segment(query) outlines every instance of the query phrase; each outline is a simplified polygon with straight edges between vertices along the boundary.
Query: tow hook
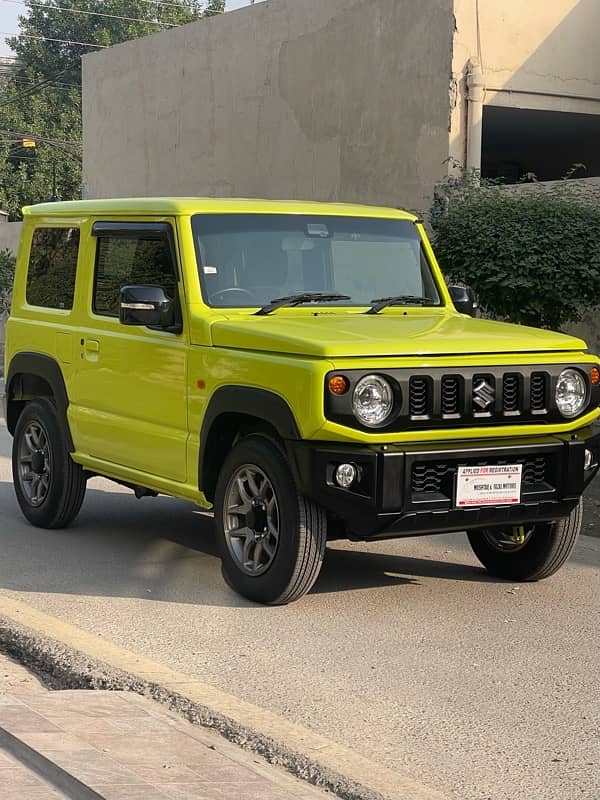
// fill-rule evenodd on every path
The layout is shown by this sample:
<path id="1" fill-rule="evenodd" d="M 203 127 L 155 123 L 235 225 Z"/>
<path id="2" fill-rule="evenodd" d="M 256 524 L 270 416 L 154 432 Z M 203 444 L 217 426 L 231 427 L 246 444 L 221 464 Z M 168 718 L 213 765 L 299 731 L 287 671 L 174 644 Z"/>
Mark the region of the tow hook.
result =
<path id="1" fill-rule="evenodd" d="M 515 544 L 522 545 L 525 541 L 525 530 L 524 526 L 518 526 L 512 528 L 512 538 Z"/>

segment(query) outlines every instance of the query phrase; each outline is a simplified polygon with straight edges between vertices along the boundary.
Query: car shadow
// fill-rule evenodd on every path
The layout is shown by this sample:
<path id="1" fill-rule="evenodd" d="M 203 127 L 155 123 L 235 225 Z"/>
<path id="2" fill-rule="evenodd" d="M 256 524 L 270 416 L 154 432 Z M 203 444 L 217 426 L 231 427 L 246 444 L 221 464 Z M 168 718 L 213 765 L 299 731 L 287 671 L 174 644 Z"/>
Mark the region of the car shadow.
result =
<path id="1" fill-rule="evenodd" d="M 17 592 L 50 593 L 141 598 L 147 600 L 209 606 L 252 607 L 257 605 L 237 595 L 222 578 L 212 517 L 189 503 L 164 497 L 136 500 L 130 492 L 102 490 L 90 486 L 80 516 L 67 530 L 47 531 L 30 526 L 22 517 L 10 483 L 0 481 L 0 587 Z M 472 582 L 497 582 L 487 576 L 482 568 L 461 560 L 461 550 L 452 546 L 451 560 L 421 557 L 389 552 L 389 543 L 357 544 L 334 542 L 328 547 L 323 568 L 311 594 L 324 595 L 355 590 L 386 587 L 417 588 L 427 579 Z M 402 542 L 393 542 L 396 550 L 402 548 Z"/>
<path id="2" fill-rule="evenodd" d="M 322 570 L 312 592 L 318 594 L 386 586 L 421 585 L 421 579 L 428 578 L 443 580 L 475 582 L 499 582 L 487 575 L 483 568 L 464 563 L 431 559 L 361 550 L 338 549 L 331 545 L 327 551 Z M 378 547 L 375 542 L 371 547 Z"/>
<path id="3" fill-rule="evenodd" d="M 11 484 L 0 481 L 0 538 L 3 555 L 0 565 L 0 587 L 14 591 L 134 597 L 208 605 L 243 607 L 255 605 L 232 592 L 222 579 L 212 516 L 185 502 L 163 497 L 137 501 L 130 492 L 101 490 L 89 487 L 79 519 L 67 530 L 47 531 L 30 526 L 21 516 Z M 465 564 L 416 558 L 365 550 L 366 544 L 353 551 L 354 545 L 335 543 L 328 548 L 322 572 L 311 593 L 323 594 L 387 586 L 418 586 L 421 578 L 480 581 L 486 579 L 483 572 Z"/>

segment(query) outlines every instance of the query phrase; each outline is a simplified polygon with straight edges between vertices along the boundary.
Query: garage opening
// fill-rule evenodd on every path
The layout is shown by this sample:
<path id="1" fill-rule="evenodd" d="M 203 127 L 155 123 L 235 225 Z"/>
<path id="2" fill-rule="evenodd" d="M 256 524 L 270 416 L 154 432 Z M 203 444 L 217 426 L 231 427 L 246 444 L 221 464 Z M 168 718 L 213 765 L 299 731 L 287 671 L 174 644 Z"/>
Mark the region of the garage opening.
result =
<path id="1" fill-rule="evenodd" d="M 516 183 L 533 174 L 539 181 L 560 180 L 568 174 L 574 178 L 595 177 L 600 176 L 600 115 L 517 109 L 501 107 L 484 107 L 481 176 L 509 184 Z M 581 163 L 584 167 L 573 167 Z"/>

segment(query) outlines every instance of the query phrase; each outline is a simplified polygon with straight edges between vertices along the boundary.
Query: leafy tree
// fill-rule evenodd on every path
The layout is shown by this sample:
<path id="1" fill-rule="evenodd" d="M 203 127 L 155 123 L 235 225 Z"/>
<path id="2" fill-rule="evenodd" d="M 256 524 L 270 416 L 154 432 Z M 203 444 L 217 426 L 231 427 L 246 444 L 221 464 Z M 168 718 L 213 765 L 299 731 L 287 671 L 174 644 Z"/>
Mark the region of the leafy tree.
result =
<path id="1" fill-rule="evenodd" d="M 13 219 L 19 219 L 22 206 L 59 197 L 63 199 L 75 199 L 81 194 L 81 55 L 98 50 L 96 46 L 108 46 L 154 33 L 224 11 L 225 0 L 158 0 L 45 0 L 25 0 L 26 13 L 19 18 L 20 33 L 8 41 L 19 59 L 15 71 L 0 82 L 0 203 Z M 23 139 L 34 140 L 35 147 L 23 147 Z"/>
<path id="2" fill-rule="evenodd" d="M 10 45 L 20 59 L 38 75 L 48 78 L 60 73 L 68 80 L 74 80 L 80 75 L 82 54 L 98 49 L 92 45 L 107 46 L 148 35 L 167 28 L 187 23 L 202 16 L 203 3 L 198 0 L 177 0 L 172 4 L 151 3 L 146 0 L 49 0 L 42 4 L 37 0 L 26 0 L 28 14 L 19 18 L 21 33 L 8 41 Z M 225 3 L 212 2 L 208 5 L 213 12 Z M 33 37 L 45 37 L 44 42 Z"/>

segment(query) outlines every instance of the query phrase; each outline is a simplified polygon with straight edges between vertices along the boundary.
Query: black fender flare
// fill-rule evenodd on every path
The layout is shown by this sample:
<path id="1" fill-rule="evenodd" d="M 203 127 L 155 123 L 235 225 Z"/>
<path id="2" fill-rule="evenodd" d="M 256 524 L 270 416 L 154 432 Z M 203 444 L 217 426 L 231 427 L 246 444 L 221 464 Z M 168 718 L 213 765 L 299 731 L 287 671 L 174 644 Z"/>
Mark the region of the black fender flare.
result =
<path id="1" fill-rule="evenodd" d="M 9 411 L 10 404 L 14 397 L 14 383 L 22 374 L 42 378 L 51 387 L 59 418 L 63 423 L 70 452 L 74 451 L 74 446 L 67 420 L 67 411 L 69 404 L 69 399 L 63 374 L 59 365 L 55 359 L 44 354 L 29 352 L 21 352 L 14 355 L 10 362 L 6 379 L 6 420 L 9 431 L 13 435 L 16 423 Z"/>
<path id="2" fill-rule="evenodd" d="M 280 396 L 273 392 L 263 389 L 234 385 L 225 385 L 216 390 L 210 399 L 201 425 L 198 470 L 198 483 L 200 491 L 205 491 L 207 487 L 207 478 L 210 465 L 210 455 L 207 451 L 211 431 L 218 418 L 224 414 L 236 414 L 253 417 L 267 423 L 274 428 L 282 440 L 300 440 L 301 436 L 293 413 L 287 402 Z"/>

